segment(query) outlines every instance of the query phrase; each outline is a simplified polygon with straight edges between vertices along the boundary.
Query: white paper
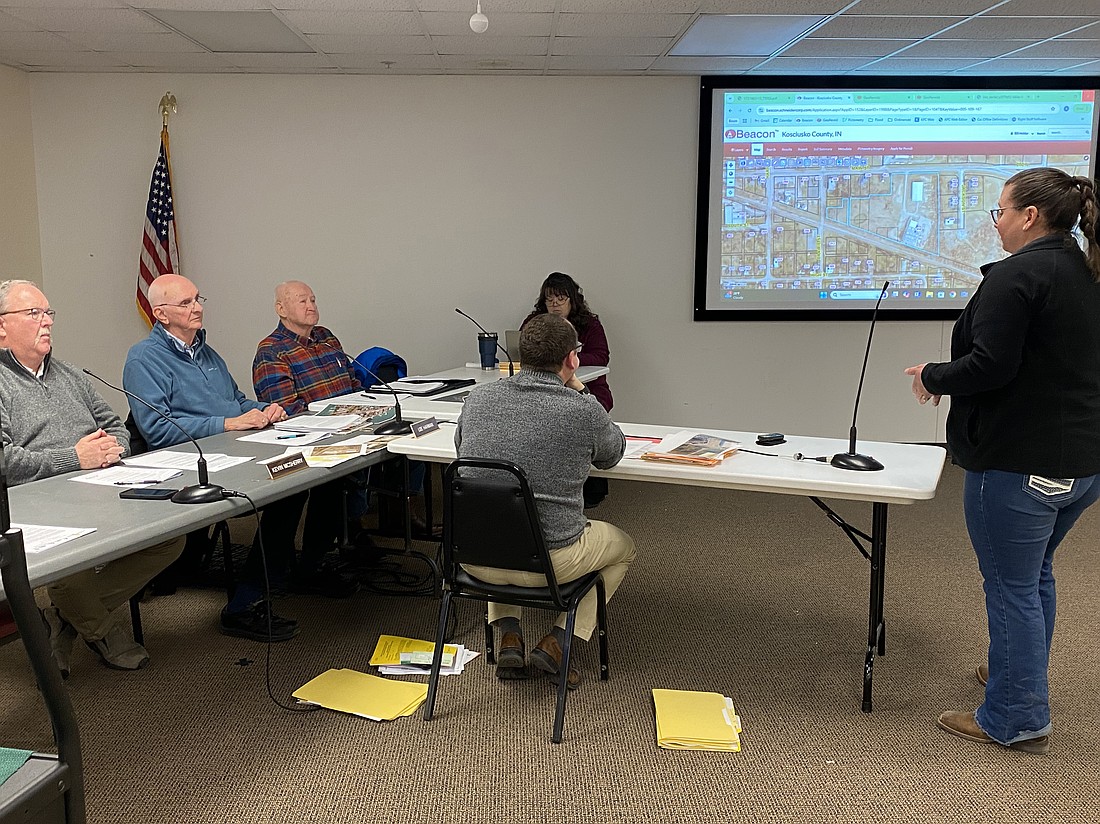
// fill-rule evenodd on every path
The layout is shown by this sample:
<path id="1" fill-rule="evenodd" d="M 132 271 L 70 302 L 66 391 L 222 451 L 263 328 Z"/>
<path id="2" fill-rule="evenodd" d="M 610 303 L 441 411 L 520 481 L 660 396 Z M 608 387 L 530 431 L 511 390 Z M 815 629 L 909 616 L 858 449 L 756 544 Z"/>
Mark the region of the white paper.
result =
<path id="1" fill-rule="evenodd" d="M 408 393 L 414 395 L 424 395 L 442 389 L 446 384 L 441 381 L 415 382 L 410 382 L 410 379 L 403 379 L 386 384 L 389 388 L 401 393 Z M 372 392 L 381 393 L 385 391 L 382 386 L 376 384 L 370 388 Z"/>
<path id="2" fill-rule="evenodd" d="M 157 452 L 146 453 L 125 458 L 125 465 L 175 469 L 196 470 L 197 465 L 198 453 L 194 451 L 182 452 L 169 450 Z M 239 457 L 218 453 L 205 453 L 207 464 L 208 472 L 213 473 L 249 461 L 251 457 Z"/>
<path id="3" fill-rule="evenodd" d="M 125 465 L 116 465 L 72 478 L 69 480 L 85 483 L 109 486 L 128 486 L 149 485 L 163 482 L 181 476 L 181 472 L 169 468 L 133 467 Z"/>
<path id="4" fill-rule="evenodd" d="M 306 445 L 328 437 L 329 433 L 322 432 L 304 433 L 295 433 L 278 430 L 270 430 L 267 429 L 237 438 L 238 441 L 242 441 L 286 446 L 287 444 Z"/>
<path id="5" fill-rule="evenodd" d="M 466 664 L 478 657 L 479 652 L 465 648 L 463 645 L 458 645 L 454 663 L 451 667 L 440 666 L 440 675 L 456 675 L 462 673 Z M 430 668 L 414 666 L 390 665 L 378 666 L 379 675 L 430 676 Z"/>
<path id="6" fill-rule="evenodd" d="M 659 443 L 659 439 L 652 440 L 643 436 L 626 436 L 626 448 L 624 454 L 623 459 L 640 459 L 644 453 L 655 450 Z"/>
<path id="7" fill-rule="evenodd" d="M 81 528 L 22 524 L 12 523 L 11 527 L 22 530 L 25 552 L 30 553 L 39 553 L 82 536 L 95 532 L 95 528 Z"/>
<path id="8" fill-rule="evenodd" d="M 333 415 L 329 416 L 315 415 L 300 415 L 274 424 L 275 429 L 285 431 L 312 432 L 323 432 L 328 433 L 337 432 L 345 428 L 361 422 L 361 416 L 355 415 Z"/>

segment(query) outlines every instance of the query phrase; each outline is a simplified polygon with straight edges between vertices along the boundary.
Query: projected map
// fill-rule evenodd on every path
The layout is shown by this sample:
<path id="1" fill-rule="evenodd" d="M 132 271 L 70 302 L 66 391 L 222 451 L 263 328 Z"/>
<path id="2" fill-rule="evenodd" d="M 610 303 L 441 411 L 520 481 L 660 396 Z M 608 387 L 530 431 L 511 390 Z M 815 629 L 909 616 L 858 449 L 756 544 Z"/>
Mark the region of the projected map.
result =
<path id="1" fill-rule="evenodd" d="M 926 302 L 964 304 L 981 278 L 977 266 L 1005 256 L 990 216 L 1006 180 L 1019 169 L 1043 165 L 1056 166 L 1076 175 L 1089 175 L 1093 105 L 1090 92 L 1001 92 L 874 91 L 774 93 L 728 92 L 724 95 L 723 148 L 721 160 L 720 270 L 717 280 L 719 302 L 783 301 L 782 291 L 798 293 L 799 299 L 831 303 L 873 300 L 887 279 L 891 301 L 914 307 Z"/>

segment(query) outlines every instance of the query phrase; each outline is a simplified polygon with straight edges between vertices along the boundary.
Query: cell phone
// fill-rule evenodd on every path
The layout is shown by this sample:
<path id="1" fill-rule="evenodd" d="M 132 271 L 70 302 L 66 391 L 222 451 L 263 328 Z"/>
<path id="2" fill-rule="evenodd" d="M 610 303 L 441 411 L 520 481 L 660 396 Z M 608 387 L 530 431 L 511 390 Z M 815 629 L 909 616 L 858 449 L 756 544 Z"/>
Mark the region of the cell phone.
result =
<path id="1" fill-rule="evenodd" d="M 179 489 L 164 488 L 132 487 L 119 492 L 119 497 L 125 499 L 152 500 L 163 500 L 171 498 Z"/>
<path id="2" fill-rule="evenodd" d="M 766 433 L 764 434 L 759 434 L 756 441 L 757 445 L 767 446 L 778 445 L 786 442 L 783 433 Z"/>

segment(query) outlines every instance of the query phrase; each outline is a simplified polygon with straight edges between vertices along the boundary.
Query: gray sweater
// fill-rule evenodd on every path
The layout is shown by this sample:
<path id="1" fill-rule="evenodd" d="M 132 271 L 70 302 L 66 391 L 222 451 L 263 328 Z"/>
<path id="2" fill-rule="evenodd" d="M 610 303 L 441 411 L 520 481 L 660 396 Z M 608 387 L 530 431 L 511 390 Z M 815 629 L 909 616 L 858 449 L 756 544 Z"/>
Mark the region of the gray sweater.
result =
<path id="1" fill-rule="evenodd" d="M 459 456 L 509 460 L 524 468 L 533 491 L 547 547 L 553 549 L 576 542 L 588 521 L 584 513 L 582 488 L 592 465 L 602 470 L 616 465 L 622 458 L 626 446 L 624 435 L 593 395 L 582 394 L 563 385 L 558 374 L 522 370 L 517 376 L 475 388 L 466 401 L 454 436 Z"/>
<path id="2" fill-rule="evenodd" d="M 37 378 L 29 372 L 5 349 L 0 349 L 0 412 L 4 466 L 9 484 L 16 485 L 80 469 L 74 443 L 101 428 L 113 436 L 128 450 L 129 436 L 120 418 L 95 390 L 81 372 L 69 364 L 47 355 L 42 379 Z"/>

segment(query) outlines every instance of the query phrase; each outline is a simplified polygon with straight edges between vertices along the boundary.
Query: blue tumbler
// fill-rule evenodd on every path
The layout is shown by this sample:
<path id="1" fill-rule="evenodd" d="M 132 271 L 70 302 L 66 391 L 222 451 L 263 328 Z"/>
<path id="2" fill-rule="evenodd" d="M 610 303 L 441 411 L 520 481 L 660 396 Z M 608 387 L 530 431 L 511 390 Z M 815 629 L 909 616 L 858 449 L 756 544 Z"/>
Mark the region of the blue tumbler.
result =
<path id="1" fill-rule="evenodd" d="M 496 352 L 497 352 L 498 336 L 494 331 L 490 333 L 482 332 L 478 336 L 478 340 L 481 368 L 484 370 L 492 370 L 497 367 Z"/>

